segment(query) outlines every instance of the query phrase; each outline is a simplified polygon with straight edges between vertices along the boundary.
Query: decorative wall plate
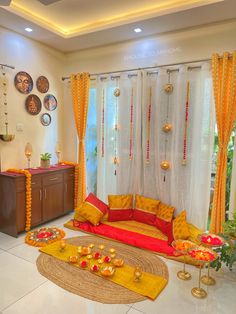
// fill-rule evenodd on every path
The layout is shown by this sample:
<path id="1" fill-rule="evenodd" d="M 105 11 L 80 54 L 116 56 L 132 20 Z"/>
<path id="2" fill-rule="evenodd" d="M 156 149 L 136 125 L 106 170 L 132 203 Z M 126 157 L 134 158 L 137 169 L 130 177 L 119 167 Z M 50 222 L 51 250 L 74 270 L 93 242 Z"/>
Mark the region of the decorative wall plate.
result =
<path id="1" fill-rule="evenodd" d="M 20 92 L 24 94 L 28 94 L 32 91 L 33 87 L 33 81 L 31 77 L 27 72 L 21 71 L 15 75 L 14 82 L 16 89 Z"/>
<path id="2" fill-rule="evenodd" d="M 54 96 L 51 94 L 47 94 L 44 98 L 44 106 L 47 110 L 52 111 L 56 109 L 57 107 L 57 101 L 55 97 L 56 96 Z"/>
<path id="3" fill-rule="evenodd" d="M 26 98 L 25 105 L 25 107 L 28 113 L 32 115 L 36 115 L 41 111 L 41 107 L 42 107 L 41 101 L 37 95 L 31 94 Z"/>
<path id="4" fill-rule="evenodd" d="M 50 114 L 46 113 L 45 113 L 41 115 L 40 120 L 42 124 L 42 125 L 46 126 L 50 125 L 51 121 L 51 117 Z"/>
<path id="5" fill-rule="evenodd" d="M 36 85 L 36 86 L 39 92 L 44 93 L 48 92 L 49 88 L 49 83 L 48 79 L 44 76 L 40 76 L 37 78 Z"/>

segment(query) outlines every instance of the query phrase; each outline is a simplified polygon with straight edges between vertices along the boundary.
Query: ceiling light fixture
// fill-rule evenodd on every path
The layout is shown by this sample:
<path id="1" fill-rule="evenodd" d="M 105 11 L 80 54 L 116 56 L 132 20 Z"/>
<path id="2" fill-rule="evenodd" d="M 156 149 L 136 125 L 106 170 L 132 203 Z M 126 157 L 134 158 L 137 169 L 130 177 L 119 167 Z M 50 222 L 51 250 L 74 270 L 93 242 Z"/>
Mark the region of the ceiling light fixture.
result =
<path id="1" fill-rule="evenodd" d="M 24 29 L 26 30 L 24 31 L 30 32 L 34 31 L 30 28 L 28 27 Z"/>
<path id="2" fill-rule="evenodd" d="M 142 29 L 140 28 L 136 28 L 135 27 L 134 32 L 138 33 L 142 32 Z"/>

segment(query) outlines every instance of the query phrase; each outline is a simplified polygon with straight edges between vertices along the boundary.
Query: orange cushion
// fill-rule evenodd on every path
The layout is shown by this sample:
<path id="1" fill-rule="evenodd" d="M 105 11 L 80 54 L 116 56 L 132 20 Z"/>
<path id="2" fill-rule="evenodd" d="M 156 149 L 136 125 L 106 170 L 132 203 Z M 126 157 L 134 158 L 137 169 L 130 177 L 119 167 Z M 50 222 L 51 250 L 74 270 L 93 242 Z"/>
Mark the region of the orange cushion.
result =
<path id="1" fill-rule="evenodd" d="M 190 234 L 186 219 L 186 210 L 183 210 L 173 221 L 173 236 L 175 240 L 180 239 L 188 239 L 190 235 Z"/>
<path id="2" fill-rule="evenodd" d="M 170 222 L 172 220 L 175 208 L 171 206 L 165 204 L 161 202 L 160 203 L 158 207 L 157 212 L 156 214 L 157 218 L 161 219 L 167 222 Z"/>
<path id="3" fill-rule="evenodd" d="M 80 222 L 83 222 L 88 221 L 94 225 L 98 225 L 100 222 L 103 216 L 107 213 L 108 209 L 108 206 L 95 196 L 94 194 L 90 193 L 86 199 L 75 211 L 74 219 Z"/>
<path id="4" fill-rule="evenodd" d="M 160 202 L 161 201 L 150 198 L 138 195 L 136 195 L 135 198 L 135 206 L 133 215 L 133 219 L 137 221 L 151 225 L 155 225 L 156 213 Z"/>
<path id="5" fill-rule="evenodd" d="M 133 196 L 134 195 L 131 194 L 127 195 L 108 195 L 109 210 L 108 217 L 108 221 L 114 221 L 131 220 L 133 215 Z"/>

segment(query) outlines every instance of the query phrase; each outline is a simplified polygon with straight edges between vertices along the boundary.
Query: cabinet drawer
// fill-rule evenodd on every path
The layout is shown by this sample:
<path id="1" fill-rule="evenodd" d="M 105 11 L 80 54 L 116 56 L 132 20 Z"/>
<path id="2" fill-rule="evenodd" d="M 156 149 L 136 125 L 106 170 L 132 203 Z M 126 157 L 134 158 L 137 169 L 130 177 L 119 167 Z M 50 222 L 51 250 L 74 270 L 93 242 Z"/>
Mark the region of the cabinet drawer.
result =
<path id="1" fill-rule="evenodd" d="M 41 186 L 41 177 L 37 176 L 32 176 L 31 184 L 32 188 L 37 188 Z"/>
<path id="2" fill-rule="evenodd" d="M 62 182 L 63 180 L 63 174 L 61 173 L 52 173 L 54 174 L 45 175 L 43 178 L 43 185 L 49 185 Z"/>
<path id="3" fill-rule="evenodd" d="M 64 173 L 64 179 L 67 180 L 75 178 L 74 177 L 74 169 L 70 169 L 65 172 Z"/>

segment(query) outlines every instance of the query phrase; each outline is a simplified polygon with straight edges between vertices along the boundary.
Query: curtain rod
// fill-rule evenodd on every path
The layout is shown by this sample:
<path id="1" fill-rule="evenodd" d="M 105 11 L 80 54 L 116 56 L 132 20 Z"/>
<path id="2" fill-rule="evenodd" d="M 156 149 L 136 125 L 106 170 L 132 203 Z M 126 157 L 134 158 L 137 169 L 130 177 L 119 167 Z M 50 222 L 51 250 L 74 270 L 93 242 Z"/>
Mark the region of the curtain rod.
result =
<path id="1" fill-rule="evenodd" d="M 191 63 L 204 62 L 211 61 L 211 59 L 209 58 L 207 59 L 195 60 L 183 62 L 181 63 L 176 63 L 160 65 L 146 67 L 140 68 L 136 68 L 124 70 L 116 71 L 112 71 L 100 73 L 91 73 L 90 76 L 95 76 L 104 75 L 120 73 L 136 71 L 141 70 L 145 70 L 157 68 L 167 67 L 179 65 L 183 65 Z M 70 76 L 66 76 L 68 77 L 62 77 L 62 81 L 70 79 Z"/>
<path id="2" fill-rule="evenodd" d="M 0 66 L 3 67 L 7 67 L 13 69 L 15 69 L 15 67 L 10 65 L 5 64 L 1 64 L 0 62 Z"/>

